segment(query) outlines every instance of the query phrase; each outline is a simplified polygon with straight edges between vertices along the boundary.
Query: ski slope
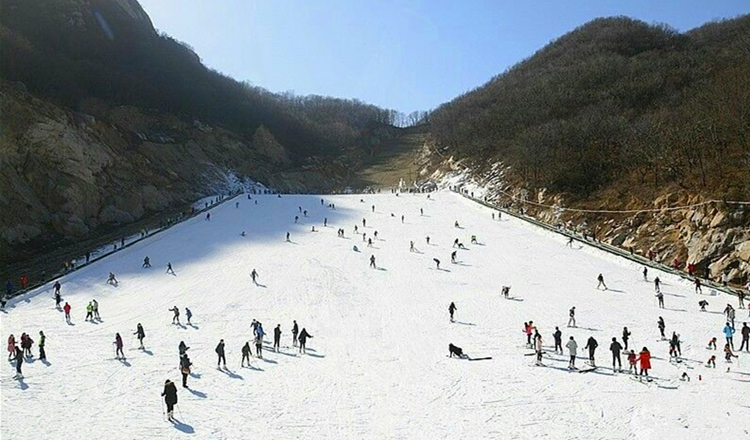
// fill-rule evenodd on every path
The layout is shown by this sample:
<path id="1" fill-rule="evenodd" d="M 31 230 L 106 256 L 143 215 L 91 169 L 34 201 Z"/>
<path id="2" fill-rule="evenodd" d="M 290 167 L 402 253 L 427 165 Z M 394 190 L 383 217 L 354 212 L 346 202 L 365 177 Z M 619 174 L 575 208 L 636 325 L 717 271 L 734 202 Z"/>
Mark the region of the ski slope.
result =
<path id="1" fill-rule="evenodd" d="M 710 303 L 709 312 L 698 312 L 698 297 L 689 283 L 661 273 L 667 309 L 658 310 L 652 283 L 642 281 L 641 267 L 590 248 L 566 247 L 566 239 L 513 219 L 492 220 L 490 210 L 450 193 L 441 192 L 430 195 L 369 195 L 323 196 L 336 210 L 321 205 L 319 196 L 253 196 L 253 202 L 242 197 L 211 210 L 211 220 L 193 219 L 61 279 L 63 299 L 72 305 L 72 326 L 54 306 L 51 284 L 13 301 L 1 316 L 3 338 L 26 331 L 37 341 L 39 329 L 47 334 L 47 365 L 37 360 L 24 364 L 24 380 L 14 380 L 14 363 L 2 362 L 0 436 L 4 439 L 160 439 L 183 438 L 216 439 L 262 438 L 285 439 L 508 439 L 661 439 L 750 438 L 750 355 L 745 353 L 728 366 L 723 360 L 723 307 L 734 297 L 703 295 Z M 579 367 L 587 338 L 592 334 L 599 342 L 597 371 L 585 374 L 567 371 L 567 356 L 547 355 L 544 367 L 537 367 L 524 344 L 523 322 L 533 320 L 550 348 L 555 325 L 563 330 L 563 345 L 572 334 L 579 344 Z M 608 347 L 612 336 L 620 337 L 624 325 L 632 331 L 631 348 L 648 347 L 653 356 L 651 375 L 659 379 L 646 385 L 612 372 Z M 270 345 L 274 326 L 282 324 L 282 351 L 252 359 L 253 368 L 240 368 L 240 347 L 252 338 L 251 319 L 262 321 Z M 669 335 L 675 330 L 681 335 L 684 363 L 677 367 L 668 362 L 668 344 L 660 340 L 655 320 L 662 315 Z M 165 421 L 160 393 L 167 378 L 178 384 L 178 424 Z M 178 343 L 185 340 L 194 367 L 188 390 L 180 386 Z M 291 345 L 292 320 L 312 334 L 307 355 L 299 355 Z M 173 305 L 193 310 L 193 326 L 171 325 Z M 472 357 L 492 356 L 491 360 L 473 362 L 448 358 L 448 343 L 459 345 Z M 226 343 L 229 372 L 217 370 L 214 347 L 222 337 Z M 102 323 L 84 322 L 86 303 L 98 299 Z M 127 362 L 114 360 L 113 343 L 116 331 L 124 337 Z M 145 327 L 147 351 L 139 351 L 133 334 L 139 321 Z M 378 230 L 373 249 L 352 233 L 355 224 L 370 237 Z M 449 262 L 455 237 L 468 247 L 458 251 L 459 265 Z M 571 306 L 576 306 L 578 329 L 565 328 Z M 455 324 L 449 321 L 447 309 L 452 300 L 458 307 Z M 609 291 L 596 290 L 597 274 L 604 274 Z M 511 285 L 513 301 L 500 297 L 501 285 Z M 708 351 L 705 346 L 712 335 L 718 338 L 719 351 Z M 711 353 L 717 355 L 716 370 L 702 366 Z M 104 284 L 110 271 L 118 275 L 119 287 Z M 150 256 L 152 269 L 141 269 L 143 256 Z M 258 287 L 250 281 L 252 268 L 259 272 Z M 376 256 L 378 269 L 368 268 L 370 254 Z M 683 370 L 692 377 L 690 383 L 677 380 Z M 172 263 L 177 276 L 165 274 L 167 261 Z M 738 310 L 738 331 L 747 314 Z M 419 253 L 409 252 L 409 239 L 414 241 Z M 346 238 L 336 237 L 339 226 L 346 230 Z M 469 244 L 472 233 L 478 236 L 479 245 Z M 436 270 L 433 258 L 440 258 L 442 270 Z"/>

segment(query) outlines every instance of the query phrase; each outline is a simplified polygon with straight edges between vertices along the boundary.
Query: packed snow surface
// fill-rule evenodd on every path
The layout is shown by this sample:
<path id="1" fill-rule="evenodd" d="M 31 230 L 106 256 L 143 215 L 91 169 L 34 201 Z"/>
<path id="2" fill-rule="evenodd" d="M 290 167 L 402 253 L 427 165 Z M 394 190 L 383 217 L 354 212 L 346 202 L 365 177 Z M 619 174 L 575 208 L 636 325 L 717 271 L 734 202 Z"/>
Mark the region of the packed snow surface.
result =
<path id="1" fill-rule="evenodd" d="M 2 319 L 3 338 L 26 331 L 37 341 L 40 329 L 47 335 L 47 363 L 32 360 L 24 364 L 24 380 L 14 380 L 13 363 L 2 362 L 1 435 L 2 439 L 143 439 L 149 438 L 254 439 L 435 439 L 446 438 L 599 439 L 737 439 L 750 437 L 750 355 L 743 353 L 729 365 L 723 360 L 723 308 L 737 298 L 704 293 L 709 312 L 699 312 L 698 297 L 690 283 L 650 269 L 648 282 L 643 280 L 640 266 L 578 244 L 566 247 L 566 239 L 513 219 L 492 220 L 490 210 L 449 192 L 430 195 L 356 195 L 322 196 L 242 196 L 211 211 L 211 220 L 192 219 L 61 279 L 63 299 L 73 306 L 71 326 L 54 306 L 51 284 L 11 302 Z M 574 335 L 582 357 L 588 336 L 598 339 L 598 370 L 584 374 L 567 371 L 567 357 L 546 353 L 543 367 L 537 367 L 524 342 L 523 323 L 532 319 L 550 352 L 555 325 L 563 330 L 563 344 Z M 623 325 L 632 330 L 631 348 L 648 347 L 653 355 L 652 383 L 638 383 L 623 373 L 613 374 L 608 346 L 613 335 L 620 341 Z M 281 353 L 264 350 L 264 359 L 253 358 L 251 368 L 240 368 L 240 347 L 252 338 L 251 319 L 262 321 L 269 345 L 277 323 L 283 329 Z M 178 384 L 178 423 L 164 420 L 161 392 L 166 378 Z M 668 363 L 668 343 L 659 339 L 657 316 L 664 316 L 667 334 L 680 333 L 684 363 Z M 181 388 L 177 343 L 185 340 L 194 366 L 188 389 Z M 292 320 L 313 335 L 306 356 L 291 347 Z M 471 357 L 493 357 L 479 362 L 448 358 L 448 343 L 459 345 Z M 226 342 L 228 370 L 217 370 L 214 348 L 222 337 Z M 84 322 L 86 304 L 93 298 L 99 300 L 102 322 Z M 127 361 L 114 360 L 113 343 L 116 331 L 124 337 Z M 652 279 L 660 275 L 667 308 L 658 309 Z M 145 351 L 139 350 L 133 333 L 140 322 L 146 330 Z M 453 265 L 450 257 L 456 237 L 466 246 Z M 578 328 L 567 328 L 568 310 L 576 305 Z M 180 307 L 183 326 L 171 325 L 173 305 Z M 373 248 L 352 232 L 355 225 L 373 239 Z M 452 300 L 457 305 L 456 322 L 450 323 L 447 309 Z M 598 273 L 602 273 L 610 290 L 596 290 Z M 118 288 L 105 283 L 110 270 L 119 278 Z M 707 350 L 707 342 L 715 335 L 720 347 L 716 352 Z M 717 354 L 716 370 L 703 366 L 711 354 Z M 193 311 L 192 327 L 185 325 L 185 306 Z M 511 300 L 500 297 L 502 285 L 511 286 Z M 738 311 L 737 349 L 740 326 L 749 312 Z M 154 267 L 141 269 L 143 257 L 149 256 Z M 250 271 L 259 271 L 258 286 L 251 282 Z M 176 277 L 165 273 L 167 262 L 172 262 Z M 376 256 L 377 270 L 369 267 L 370 255 Z M 337 228 L 345 228 L 346 238 L 337 237 Z M 418 252 L 410 252 L 409 241 L 413 240 Z M 470 236 L 476 234 L 479 244 L 470 244 Z M 691 381 L 677 380 L 686 371 Z"/>

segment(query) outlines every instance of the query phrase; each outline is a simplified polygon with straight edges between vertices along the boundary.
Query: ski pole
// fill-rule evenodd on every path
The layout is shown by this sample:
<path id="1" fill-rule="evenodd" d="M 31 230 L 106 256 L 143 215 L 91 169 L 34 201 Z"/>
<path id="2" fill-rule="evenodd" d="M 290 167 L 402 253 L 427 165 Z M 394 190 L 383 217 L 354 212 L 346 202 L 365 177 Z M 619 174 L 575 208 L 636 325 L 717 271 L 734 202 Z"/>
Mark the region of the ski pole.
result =
<path id="1" fill-rule="evenodd" d="M 161 403 L 162 412 L 163 416 L 165 419 L 166 421 L 166 414 L 164 406 L 164 401 L 165 400 L 161 399 L 161 395 L 159 399 Z"/>
<path id="2" fill-rule="evenodd" d="M 184 421 L 186 421 L 181 413 L 181 411 L 179 405 L 175 404 L 176 409 L 177 408 L 179 415 L 180 413 L 180 418 Z"/>

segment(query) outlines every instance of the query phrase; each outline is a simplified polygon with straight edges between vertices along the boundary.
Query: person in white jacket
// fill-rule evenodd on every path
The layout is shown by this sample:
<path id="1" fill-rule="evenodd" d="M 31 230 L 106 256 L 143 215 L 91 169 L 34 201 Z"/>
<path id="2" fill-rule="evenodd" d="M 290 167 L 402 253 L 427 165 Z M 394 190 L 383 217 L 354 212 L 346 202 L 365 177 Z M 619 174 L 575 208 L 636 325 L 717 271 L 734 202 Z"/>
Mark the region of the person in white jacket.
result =
<path id="1" fill-rule="evenodd" d="M 537 365 L 542 365 L 542 358 L 543 352 L 542 337 L 538 330 L 534 338 L 534 347 L 536 354 L 537 359 L 536 364 Z"/>
<path id="2" fill-rule="evenodd" d="M 575 365 L 575 361 L 577 353 L 577 350 L 578 346 L 572 335 L 570 339 L 566 345 L 566 348 L 568 348 L 570 356 L 569 367 L 569 369 L 576 369 Z"/>

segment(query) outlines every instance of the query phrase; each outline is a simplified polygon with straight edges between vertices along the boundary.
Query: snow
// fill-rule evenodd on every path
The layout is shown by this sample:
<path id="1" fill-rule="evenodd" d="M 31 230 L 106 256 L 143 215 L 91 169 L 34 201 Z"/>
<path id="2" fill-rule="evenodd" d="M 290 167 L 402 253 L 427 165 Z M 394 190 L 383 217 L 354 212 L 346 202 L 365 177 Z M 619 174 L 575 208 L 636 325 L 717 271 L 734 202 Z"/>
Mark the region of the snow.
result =
<path id="1" fill-rule="evenodd" d="M 2 319 L 3 338 L 26 331 L 37 341 L 39 329 L 47 335 L 48 366 L 38 360 L 24 364 L 25 380 L 13 380 L 13 364 L 2 362 L 0 437 L 7 439 L 105 438 L 110 439 L 179 438 L 234 439 L 240 438 L 429 439 L 451 438 L 590 439 L 658 439 L 749 438 L 748 390 L 750 355 L 743 353 L 733 364 L 725 365 L 721 351 L 724 306 L 737 298 L 706 295 L 710 312 L 700 313 L 692 286 L 676 277 L 661 273 L 667 309 L 658 310 L 651 282 L 643 282 L 640 266 L 594 249 L 566 246 L 566 239 L 515 219 L 492 220 L 490 210 L 447 191 L 426 195 L 252 196 L 257 205 L 243 197 L 212 210 L 211 221 L 197 217 L 62 278 L 62 297 L 72 305 L 73 326 L 66 325 L 62 313 L 54 308 L 50 284 L 13 301 Z M 598 371 L 585 374 L 567 372 L 564 357 L 544 358 L 548 368 L 536 367 L 523 344 L 522 324 L 532 319 L 549 346 L 555 326 L 561 326 L 564 342 L 573 334 L 582 349 L 591 334 L 598 338 Z M 661 379 L 649 385 L 636 383 L 625 374 L 612 375 L 608 348 L 611 337 L 621 335 L 623 325 L 632 330 L 631 348 L 647 346 L 655 357 L 651 375 Z M 265 351 L 265 360 L 253 358 L 253 368 L 240 368 L 240 347 L 251 338 L 250 321 L 260 320 L 269 336 L 278 323 L 283 329 L 281 354 Z M 681 334 L 684 362 L 680 368 L 669 363 L 667 342 L 658 341 L 657 316 L 665 318 L 668 331 Z M 164 421 L 160 394 L 167 377 L 178 384 L 177 425 Z M 189 346 L 195 377 L 188 378 L 189 390 L 180 387 L 177 345 L 183 339 Z M 312 335 L 307 355 L 298 355 L 290 345 L 293 318 Z M 171 326 L 171 306 L 192 309 L 194 326 Z M 492 356 L 492 360 L 473 362 L 448 358 L 448 343 L 456 344 L 472 357 Z M 226 341 L 229 372 L 216 370 L 215 347 L 221 337 Z M 92 297 L 99 301 L 102 323 L 84 322 L 85 306 Z M 124 337 L 127 362 L 114 361 L 112 342 L 117 331 Z M 366 217 L 368 238 L 380 232 L 372 250 L 352 230 Z M 133 333 L 139 321 L 145 327 L 147 352 L 139 351 Z M 458 237 L 468 248 L 458 251 L 459 264 L 450 264 L 451 244 Z M 565 328 L 571 306 L 576 306 L 579 329 Z M 447 308 L 452 300 L 458 307 L 455 324 L 449 322 Z M 515 301 L 500 298 L 501 285 L 510 285 Z M 596 290 L 596 276 L 603 273 L 610 290 Z M 712 353 L 718 355 L 715 371 L 701 365 Z M 705 346 L 712 335 L 718 337 L 719 351 L 708 351 Z M 110 270 L 118 276 L 119 288 L 104 284 Z M 261 286 L 253 286 L 248 273 L 257 269 Z M 141 270 L 142 258 L 148 254 L 154 267 Z M 376 256 L 379 270 L 367 268 L 371 253 Z M 684 370 L 692 377 L 690 383 L 676 380 Z M 165 274 L 167 261 L 172 263 L 177 276 Z M 334 211 L 320 204 L 320 196 L 337 207 Z M 432 258 L 440 258 L 443 271 L 435 270 Z M 346 239 L 336 237 L 338 227 L 346 228 Z M 470 245 L 470 235 L 476 234 L 482 245 Z M 411 239 L 421 253 L 408 252 Z M 298 212 L 298 205 L 309 211 L 307 219 Z M 738 311 L 739 326 L 748 312 Z M 291 231 L 291 244 L 283 239 Z"/>

